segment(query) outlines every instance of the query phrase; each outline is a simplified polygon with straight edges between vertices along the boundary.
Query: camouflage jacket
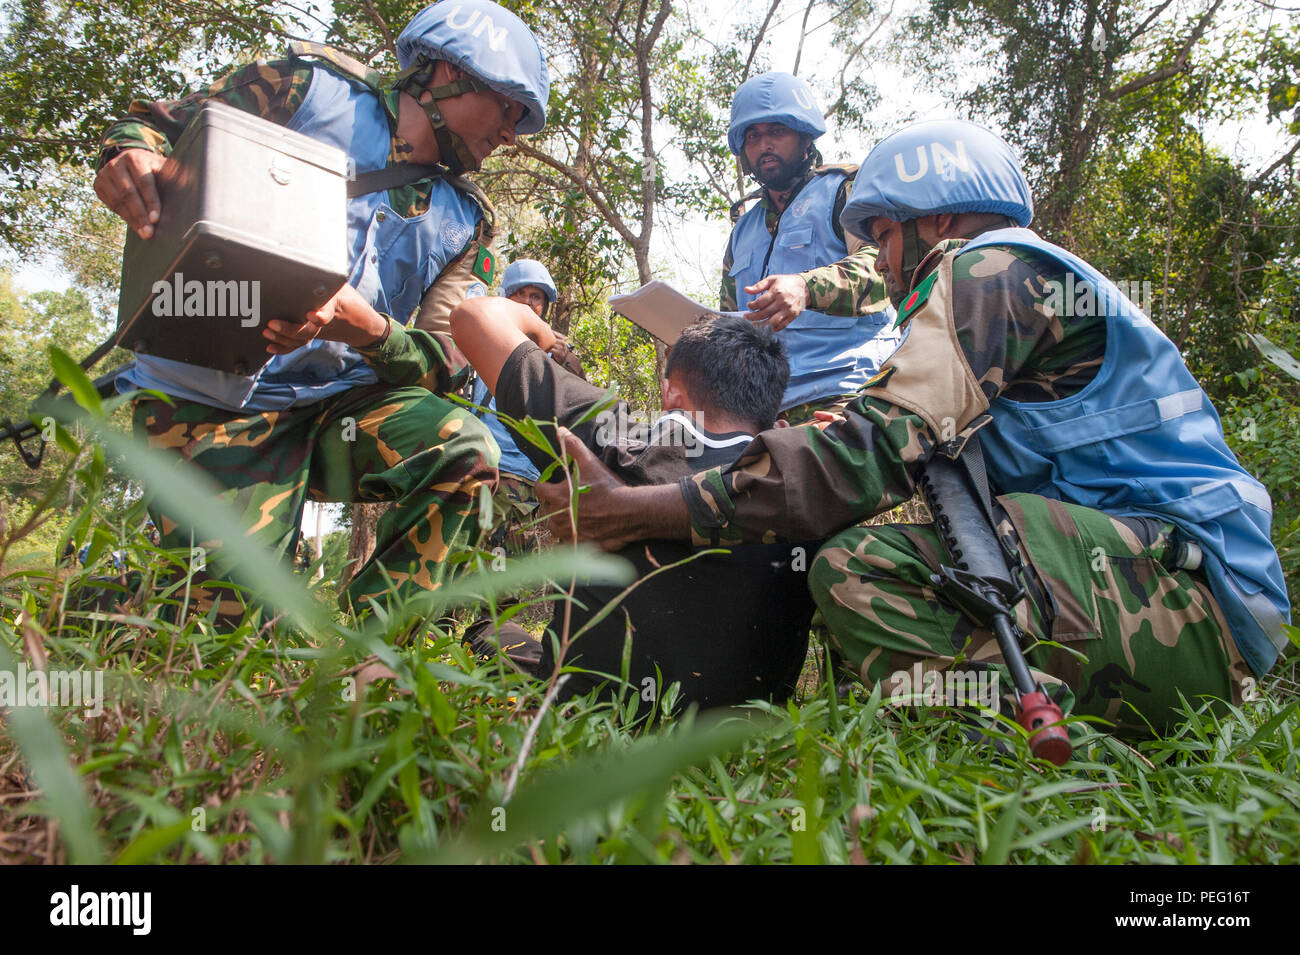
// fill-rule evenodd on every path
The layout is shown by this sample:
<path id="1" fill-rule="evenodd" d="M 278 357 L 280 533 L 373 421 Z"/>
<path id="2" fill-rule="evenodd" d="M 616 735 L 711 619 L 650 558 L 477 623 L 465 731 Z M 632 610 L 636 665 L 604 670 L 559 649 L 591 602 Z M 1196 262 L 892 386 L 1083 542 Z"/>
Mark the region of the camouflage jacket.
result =
<path id="1" fill-rule="evenodd" d="M 845 240 L 849 254 L 840 261 L 801 273 L 808 289 L 808 308 L 831 315 L 850 316 L 878 311 L 888 306 L 889 300 L 883 282 L 874 267 L 876 252 L 874 247 L 863 244 L 851 235 L 846 237 L 839 223 L 839 216 L 848 198 L 854 177 L 850 175 L 842 183 L 836 195 L 832 213 L 832 221 L 836 234 Z M 720 291 L 720 310 L 738 311 L 738 292 L 731 270 L 734 263 L 731 237 L 729 237 L 724 255 Z M 732 207 L 731 216 L 733 224 L 739 219 L 744 203 L 756 197 L 765 211 L 765 223 L 770 234 L 776 235 L 782 211 L 777 209 L 765 186 L 758 193 L 747 196 Z M 809 170 L 787 199 L 786 209 L 798 194 L 821 170 L 845 168 L 820 166 Z"/>
<path id="2" fill-rule="evenodd" d="M 937 444 L 958 435 L 999 394 L 1024 402 L 1055 400 L 1076 393 L 1094 378 L 1103 361 L 1106 337 L 1104 317 L 1058 315 L 1048 300 L 1064 280 L 1062 267 L 1030 250 L 990 246 L 962 254 L 966 240 L 952 239 L 934 248 L 915 271 L 913 290 L 900 309 L 898 323 L 915 327 L 925 323 L 941 329 L 954 326 L 944 337 L 956 345 L 946 357 L 908 344 L 924 337 L 912 334 L 845 410 L 844 417 L 822 430 L 809 426 L 763 432 L 730 470 L 711 470 L 681 480 L 695 539 L 700 544 L 821 538 L 908 500 L 914 492 L 916 475 Z M 953 256 L 950 289 L 927 281 L 944 256 Z"/>
<path id="3" fill-rule="evenodd" d="M 131 101 L 127 115 L 110 126 L 104 134 L 98 163 L 100 167 L 124 148 L 146 148 L 166 156 L 205 99 L 216 99 L 274 123 L 285 125 L 303 102 L 313 77 L 312 59 L 325 60 L 342 71 L 361 78 L 373 87 L 381 86 L 382 75 L 336 51 L 318 44 L 294 43 L 289 60 L 257 61 L 234 71 L 205 88 L 176 101 Z M 437 343 L 421 342 L 417 349 L 432 360 L 437 352 L 448 367 L 434 376 L 463 383 L 467 376 L 467 363 L 450 338 L 448 318 L 451 310 L 481 278 L 473 273 L 481 252 L 486 251 L 488 262 L 496 261 L 492 247 L 495 231 L 494 211 L 481 189 L 466 180 L 457 178 L 450 180 L 478 204 L 483 213 L 479 228 L 424 295 L 412 326 L 399 341 L 419 330 L 437 334 Z M 431 184 L 426 180 L 388 190 L 388 204 L 408 219 L 429 210 Z M 380 95 L 392 131 L 389 163 L 407 162 L 413 147 L 397 134 L 398 92 L 384 87 Z"/>

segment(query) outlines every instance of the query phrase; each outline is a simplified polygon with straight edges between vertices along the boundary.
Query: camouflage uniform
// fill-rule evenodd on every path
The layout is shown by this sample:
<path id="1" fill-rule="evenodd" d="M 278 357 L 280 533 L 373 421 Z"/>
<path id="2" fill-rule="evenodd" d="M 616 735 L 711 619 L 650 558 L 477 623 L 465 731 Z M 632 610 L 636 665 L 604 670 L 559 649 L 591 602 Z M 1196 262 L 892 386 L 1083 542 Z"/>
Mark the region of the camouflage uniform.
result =
<path id="1" fill-rule="evenodd" d="M 375 349 L 358 349 L 380 374 L 382 383 L 354 388 L 325 401 L 277 412 L 239 414 L 185 401 L 140 400 L 135 407 L 135 425 L 155 447 L 170 449 L 199 465 L 227 488 L 220 498 L 244 516 L 251 536 L 276 552 L 287 552 L 296 538 L 306 497 L 319 501 L 396 502 L 378 521 L 374 554 L 356 572 L 339 601 L 345 608 L 386 592 L 385 574 L 403 597 L 438 587 L 446 575 L 446 555 L 473 544 L 479 530 L 475 513 L 480 484 L 495 485 L 496 448 L 484 426 L 470 412 L 430 393 L 426 370 L 436 368 L 443 389 L 452 376 L 436 339 L 422 330 L 405 330 L 391 320 L 388 339 Z M 191 541 L 189 531 L 153 508 L 165 548 L 200 546 L 210 552 L 219 542 Z"/>
<path id="2" fill-rule="evenodd" d="M 468 376 L 467 363 L 448 335 L 447 315 L 473 284 L 491 280 L 493 220 L 490 206 L 477 188 L 457 179 L 453 184 L 471 196 L 484 212 L 478 231 L 425 292 L 413 328 L 402 327 L 407 315 L 389 319 L 387 337 L 374 347 L 355 349 L 377 373 L 378 384 L 356 387 L 320 402 L 267 412 L 232 412 L 189 401 L 139 400 L 134 423 L 155 447 L 171 449 L 202 467 L 226 488 L 220 497 L 245 517 L 250 535 L 278 553 L 292 553 L 305 499 L 359 502 L 396 501 L 377 523 L 375 553 L 355 574 L 339 600 L 345 607 L 385 593 L 391 580 L 400 597 L 438 587 L 445 576 L 447 554 L 477 540 L 477 520 L 471 518 L 481 484 L 495 486 L 497 449 L 484 427 L 471 413 L 433 395 L 462 387 Z M 100 166 L 123 148 L 147 148 L 165 155 L 205 99 L 212 98 L 284 125 L 302 104 L 314 71 L 301 55 L 321 57 L 373 84 L 379 75 L 326 47 L 295 44 L 293 59 L 252 64 L 177 102 L 132 102 L 129 115 L 109 128 L 104 139 Z M 429 210 L 431 185 L 427 180 L 387 191 L 388 204 L 409 218 Z M 166 547 L 215 549 L 220 542 L 191 540 L 190 532 L 165 514 L 153 513 Z M 238 604 L 229 601 L 206 569 L 199 577 L 213 581 L 197 595 L 200 610 L 221 599 L 223 612 L 238 613 Z M 396 129 L 398 93 L 385 89 L 380 96 L 392 130 Z M 393 133 L 388 161 L 405 161 L 412 147 Z"/>
<path id="3" fill-rule="evenodd" d="M 933 250 L 919 266 L 899 320 L 910 332 L 900 349 L 845 410 L 845 419 L 825 429 L 795 428 L 761 434 L 733 470 L 704 472 L 682 481 L 697 543 L 821 537 L 910 499 L 920 468 L 940 443 L 950 440 L 999 394 L 1020 402 L 1050 401 L 1079 392 L 1102 367 L 1106 341 L 1104 316 L 1058 314 L 1048 299 L 1064 279 L 1063 267 L 1028 249 L 992 246 L 962 253 L 963 240 L 948 240 Z M 999 531 L 1027 562 L 1030 597 L 1015 608 L 1021 628 L 1045 641 L 1029 652 L 1030 663 L 1064 709 L 1110 719 L 1125 728 L 1174 720 L 1179 690 L 1193 703 L 1200 694 L 1238 701 L 1249 674 L 1201 573 L 1177 569 L 1171 556 L 1171 525 L 1152 518 L 1122 518 L 1031 494 L 1000 496 Z M 955 610 L 929 583 L 943 553 L 931 525 L 852 527 L 827 541 L 810 568 L 810 587 L 836 642 L 869 687 L 881 681 L 889 693 L 893 676 L 919 662 L 925 670 L 1001 664 L 995 640 Z"/>
<path id="4" fill-rule="evenodd" d="M 534 483 L 523 478 L 502 472 L 493 502 L 495 525 L 484 546 L 490 549 L 501 547 L 509 557 L 520 557 L 539 549 L 541 528 L 535 522 L 535 515 L 540 503 L 536 495 Z"/>

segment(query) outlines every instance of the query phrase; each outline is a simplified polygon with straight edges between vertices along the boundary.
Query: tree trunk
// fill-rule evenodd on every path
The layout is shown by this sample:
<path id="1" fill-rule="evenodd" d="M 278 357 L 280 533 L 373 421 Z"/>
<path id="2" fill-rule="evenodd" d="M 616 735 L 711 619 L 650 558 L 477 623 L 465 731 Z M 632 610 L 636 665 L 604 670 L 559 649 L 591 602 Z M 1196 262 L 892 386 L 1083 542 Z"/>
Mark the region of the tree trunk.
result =
<path id="1" fill-rule="evenodd" d="M 319 503 L 315 503 L 315 509 L 316 513 L 315 534 L 312 544 L 313 557 L 317 565 L 315 579 L 322 579 L 324 574 L 324 567 L 320 562 L 323 551 L 322 536 L 323 514 L 323 506 Z"/>
<path id="2" fill-rule="evenodd" d="M 354 504 L 352 508 L 352 524 L 348 555 L 348 565 L 347 577 L 350 581 L 359 568 L 373 555 L 376 544 L 376 526 L 379 519 L 392 504 L 386 502 Z"/>

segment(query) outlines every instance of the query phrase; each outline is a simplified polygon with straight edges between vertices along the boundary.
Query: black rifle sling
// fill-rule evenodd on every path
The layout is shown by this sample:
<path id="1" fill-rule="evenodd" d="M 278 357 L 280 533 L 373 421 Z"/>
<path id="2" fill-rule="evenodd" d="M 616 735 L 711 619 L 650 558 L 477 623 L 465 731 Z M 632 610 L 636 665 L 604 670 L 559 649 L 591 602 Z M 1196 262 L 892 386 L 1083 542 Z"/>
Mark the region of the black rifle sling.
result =
<path id="1" fill-rule="evenodd" d="M 979 434 L 975 433 L 969 437 L 955 463 L 965 474 L 976 501 L 1003 554 L 1009 568 L 1014 576 L 1020 569 L 1020 561 L 1019 554 L 1010 548 L 998 532 L 998 522 L 994 513 L 992 497 L 989 485 L 986 466 Z"/>

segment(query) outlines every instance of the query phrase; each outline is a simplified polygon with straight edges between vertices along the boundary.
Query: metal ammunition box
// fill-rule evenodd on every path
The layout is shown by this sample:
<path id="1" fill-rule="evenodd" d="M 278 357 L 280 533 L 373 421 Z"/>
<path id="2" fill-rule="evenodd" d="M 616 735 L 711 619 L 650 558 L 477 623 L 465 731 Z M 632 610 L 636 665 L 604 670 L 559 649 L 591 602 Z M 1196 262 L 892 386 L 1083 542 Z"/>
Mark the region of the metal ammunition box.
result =
<path id="1" fill-rule="evenodd" d="M 208 101 L 187 127 L 156 179 L 162 209 L 153 237 L 145 241 L 129 230 L 124 253 L 118 320 L 122 348 L 243 375 L 252 375 L 269 360 L 262 329 L 273 317 L 301 323 L 305 313 L 323 304 L 345 283 L 348 273 L 346 187 L 347 161 L 343 151 L 218 102 Z"/>

